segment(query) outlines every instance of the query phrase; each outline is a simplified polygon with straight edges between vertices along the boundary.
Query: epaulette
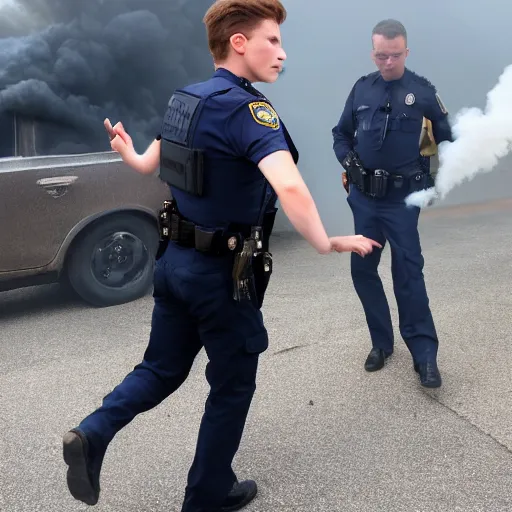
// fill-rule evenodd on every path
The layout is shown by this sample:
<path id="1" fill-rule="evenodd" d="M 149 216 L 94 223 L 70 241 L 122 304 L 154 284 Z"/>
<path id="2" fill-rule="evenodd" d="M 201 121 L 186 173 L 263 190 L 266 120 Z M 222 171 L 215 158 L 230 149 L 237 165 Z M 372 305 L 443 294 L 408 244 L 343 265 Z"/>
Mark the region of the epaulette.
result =
<path id="1" fill-rule="evenodd" d="M 358 80 L 359 81 L 364 81 L 371 78 L 375 78 L 379 75 L 379 71 L 375 71 L 375 72 L 370 73 L 366 75 L 361 76 Z"/>
<path id="2" fill-rule="evenodd" d="M 427 87 L 431 88 L 434 92 L 438 92 L 435 86 L 426 78 L 417 74 L 409 69 L 409 72 L 414 80 L 419 83 Z"/>

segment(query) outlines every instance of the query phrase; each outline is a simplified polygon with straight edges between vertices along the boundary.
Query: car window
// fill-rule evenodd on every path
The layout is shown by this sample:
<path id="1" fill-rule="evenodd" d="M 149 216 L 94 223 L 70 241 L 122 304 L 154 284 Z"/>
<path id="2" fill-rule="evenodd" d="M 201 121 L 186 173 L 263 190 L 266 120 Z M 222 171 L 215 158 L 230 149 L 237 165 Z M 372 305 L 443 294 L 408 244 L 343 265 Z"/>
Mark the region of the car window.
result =
<path id="1" fill-rule="evenodd" d="M 84 143 L 84 136 L 72 128 L 67 126 L 63 126 L 45 121 L 38 121 L 36 124 L 36 154 L 41 156 L 54 155 L 74 155 L 82 153 L 88 153 L 94 151 L 89 144 Z"/>
<path id="2" fill-rule="evenodd" d="M 40 156 L 74 154 L 81 154 L 91 152 L 110 150 L 109 145 L 105 145 L 104 141 L 105 137 L 100 125 L 99 130 L 91 136 L 95 137 L 92 141 L 90 132 L 85 134 L 71 127 L 57 124 L 46 121 L 38 121 L 36 124 L 36 135 L 35 140 L 36 144 L 36 154 Z M 98 137 L 99 141 L 93 140 Z"/>
<path id="3" fill-rule="evenodd" d="M 0 158 L 11 157 L 15 155 L 15 139 L 13 119 L 11 115 L 4 113 L 0 113 Z"/>

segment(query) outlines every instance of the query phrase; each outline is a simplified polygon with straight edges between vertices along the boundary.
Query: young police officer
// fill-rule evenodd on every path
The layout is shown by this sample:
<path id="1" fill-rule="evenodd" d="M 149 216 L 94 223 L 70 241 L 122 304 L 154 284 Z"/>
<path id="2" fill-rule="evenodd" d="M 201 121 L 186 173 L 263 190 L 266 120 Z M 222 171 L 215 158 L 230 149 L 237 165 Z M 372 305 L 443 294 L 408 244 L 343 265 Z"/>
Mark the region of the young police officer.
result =
<path id="1" fill-rule="evenodd" d="M 216 70 L 211 80 L 191 85 L 173 94 L 159 136 L 142 156 L 137 154 L 121 123 L 112 128 L 107 119 L 105 123 L 111 137 L 111 144 L 127 164 L 145 175 L 160 169 L 160 177 L 170 183 L 173 199 L 161 213 L 162 239 L 168 238 L 157 258 L 154 283 L 154 309 L 149 343 L 142 362 L 103 400 L 102 406 L 64 436 L 64 460 L 69 466 L 67 478 L 69 490 L 75 498 L 93 506 L 98 501 L 100 469 L 107 447 L 117 433 L 137 415 L 158 405 L 185 382 L 197 353 L 204 347 L 209 359 L 206 376 L 211 388 L 200 428 L 196 454 L 189 474 L 182 512 L 215 512 L 241 509 L 255 497 L 257 489 L 254 481 L 238 482 L 231 465 L 239 446 L 255 386 L 258 357 L 269 345 L 260 309 L 273 262 L 267 244 L 272 229 L 277 195 L 291 222 L 319 253 L 354 251 L 365 257 L 379 244 L 361 236 L 327 238 L 314 203 L 295 165 L 299 156 L 281 120 L 267 99 L 251 86 L 252 82 L 275 82 L 286 56 L 281 46 L 279 25 L 285 20 L 286 12 L 279 0 L 224 0 L 215 2 L 204 17 Z"/>
<path id="2" fill-rule="evenodd" d="M 333 128 L 334 152 L 347 173 L 350 186 L 348 201 L 354 216 L 356 231 L 373 238 L 383 245 L 388 240 L 391 248 L 393 284 L 398 306 L 401 334 L 412 355 L 415 370 L 419 373 L 421 384 L 426 387 L 441 387 L 441 378 L 437 365 L 438 342 L 422 272 L 424 263 L 418 231 L 419 208 L 407 207 L 404 200 L 409 193 L 425 188 L 431 183 L 427 158 L 422 157 L 419 143 L 423 128 L 431 126 L 435 143 L 453 139 L 445 108 L 434 87 L 425 79 L 405 68 L 405 60 L 408 54 L 406 31 L 402 24 L 394 20 L 386 20 L 377 24 L 372 33 L 373 59 L 379 71 L 359 79 L 353 86 L 338 124 Z M 394 349 L 393 332 L 389 307 L 377 269 L 382 251 L 377 249 L 366 259 L 353 254 L 351 262 L 353 283 L 364 308 L 373 346 L 365 364 L 366 371 L 380 370 Z"/>

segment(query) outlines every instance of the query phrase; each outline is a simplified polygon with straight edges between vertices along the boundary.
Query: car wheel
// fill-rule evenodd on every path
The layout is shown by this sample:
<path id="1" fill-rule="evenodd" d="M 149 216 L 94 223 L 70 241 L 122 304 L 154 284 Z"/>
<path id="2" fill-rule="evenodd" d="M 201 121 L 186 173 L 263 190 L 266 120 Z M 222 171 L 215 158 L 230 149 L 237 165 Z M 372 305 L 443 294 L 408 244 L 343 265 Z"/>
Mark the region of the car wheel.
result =
<path id="1" fill-rule="evenodd" d="M 141 297 L 147 293 L 152 285 L 155 256 L 159 238 L 157 224 L 131 214 L 122 214 L 98 220 L 80 236 L 77 242 L 73 244 L 68 255 L 67 276 L 70 284 L 77 294 L 88 303 L 101 307 L 123 304 Z"/>

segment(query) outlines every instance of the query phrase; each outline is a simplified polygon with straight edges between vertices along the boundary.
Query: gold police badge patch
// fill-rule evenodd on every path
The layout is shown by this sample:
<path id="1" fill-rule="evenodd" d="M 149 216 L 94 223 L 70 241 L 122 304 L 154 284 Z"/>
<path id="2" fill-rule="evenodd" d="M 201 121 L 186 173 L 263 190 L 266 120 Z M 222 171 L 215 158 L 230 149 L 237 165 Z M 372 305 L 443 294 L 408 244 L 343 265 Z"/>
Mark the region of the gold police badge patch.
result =
<path id="1" fill-rule="evenodd" d="M 253 102 L 249 104 L 249 108 L 254 119 L 258 123 L 276 130 L 278 129 L 280 125 L 279 118 L 275 110 L 266 102 Z"/>

